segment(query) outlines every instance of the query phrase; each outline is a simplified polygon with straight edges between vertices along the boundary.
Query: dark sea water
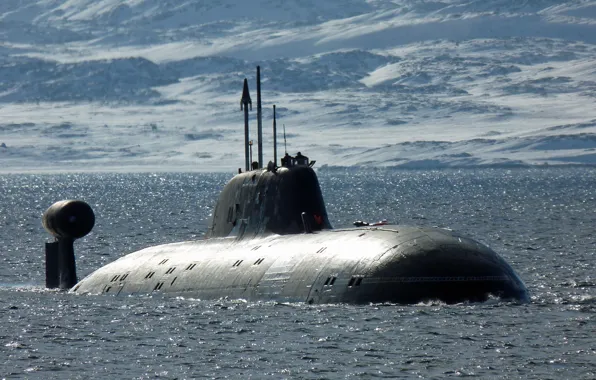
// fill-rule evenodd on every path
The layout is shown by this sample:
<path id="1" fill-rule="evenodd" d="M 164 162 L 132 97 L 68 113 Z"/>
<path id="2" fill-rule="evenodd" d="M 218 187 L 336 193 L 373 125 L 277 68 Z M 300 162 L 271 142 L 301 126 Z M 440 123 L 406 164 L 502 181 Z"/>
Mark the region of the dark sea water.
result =
<path id="1" fill-rule="evenodd" d="M 521 276 L 532 294 L 532 303 L 523 305 L 494 300 L 481 304 L 446 305 L 435 303 L 408 306 L 392 305 L 310 305 L 232 300 L 206 301 L 158 296 L 79 296 L 44 290 L 43 243 L 49 239 L 39 223 L 42 212 L 55 201 L 70 198 L 84 199 L 92 205 L 98 218 L 93 233 L 76 243 L 79 277 L 133 250 L 154 244 L 202 238 L 218 193 L 230 176 L 222 174 L 128 174 L 0 175 L 0 378 L 63 379 L 113 378 L 154 379 L 215 378 L 243 379 L 444 378 L 455 377 L 539 379 L 596 379 L 596 170 L 568 169 L 505 169 L 449 171 L 327 171 L 318 174 L 333 225 L 340 228 L 358 219 L 373 221 L 385 218 L 394 223 L 447 227 L 468 234 L 499 252 Z"/>

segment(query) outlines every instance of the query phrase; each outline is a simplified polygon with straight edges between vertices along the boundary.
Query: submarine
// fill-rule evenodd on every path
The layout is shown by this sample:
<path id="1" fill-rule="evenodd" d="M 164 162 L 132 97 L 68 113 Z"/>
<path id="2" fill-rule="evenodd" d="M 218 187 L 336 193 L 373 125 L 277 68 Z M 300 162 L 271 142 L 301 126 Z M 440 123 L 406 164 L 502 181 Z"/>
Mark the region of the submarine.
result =
<path id="1" fill-rule="evenodd" d="M 100 294 L 117 296 L 141 294 L 166 294 L 197 299 L 243 299 L 249 301 L 270 301 L 315 304 L 343 303 L 350 304 L 384 303 L 409 304 L 438 301 L 450 304 L 466 302 L 483 302 L 491 298 L 529 303 L 529 293 L 523 282 L 507 262 L 493 250 L 473 239 L 448 229 L 414 226 L 358 222 L 352 227 L 334 229 L 329 221 L 320 185 L 311 160 L 300 153 L 293 157 L 286 154 L 277 166 L 277 154 L 275 108 L 273 118 L 274 160 L 263 166 L 261 145 L 260 68 L 257 68 L 257 115 L 259 143 L 258 161 L 251 162 L 252 146 L 249 139 L 248 107 L 252 105 L 245 78 L 241 103 L 245 121 L 245 171 L 240 170 L 222 189 L 204 239 L 153 246 L 126 255 L 96 270 L 80 281 L 77 280 L 73 242 L 91 231 L 96 217 L 88 204 L 79 200 L 64 200 L 51 205 L 42 217 L 43 226 L 55 237 L 55 241 L 46 243 L 46 287 L 67 290 L 76 294 Z"/>

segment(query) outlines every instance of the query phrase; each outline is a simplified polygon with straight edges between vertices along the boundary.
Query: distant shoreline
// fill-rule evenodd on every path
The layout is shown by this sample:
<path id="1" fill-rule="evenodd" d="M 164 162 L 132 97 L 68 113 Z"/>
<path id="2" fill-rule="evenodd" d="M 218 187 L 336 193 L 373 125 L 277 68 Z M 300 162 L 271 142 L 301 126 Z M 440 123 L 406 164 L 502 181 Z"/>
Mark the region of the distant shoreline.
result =
<path id="1" fill-rule="evenodd" d="M 128 174 L 177 173 L 228 173 L 231 175 L 237 174 L 237 169 L 229 168 L 208 168 L 194 167 L 190 165 L 186 166 L 170 167 L 148 166 L 126 165 L 122 166 L 88 167 L 61 167 L 51 168 L 29 167 L 0 168 L 0 175 L 50 175 L 73 174 Z M 529 169 L 548 170 L 553 170 L 577 168 L 596 169 L 596 164 L 573 164 L 566 163 L 562 164 L 545 164 L 541 165 L 531 164 L 491 164 L 471 166 L 453 166 L 448 164 L 442 165 L 424 167 L 406 166 L 338 166 L 324 165 L 315 169 L 319 172 L 326 173 L 353 171 L 353 172 L 370 171 L 380 172 L 385 171 L 389 172 L 396 171 L 432 171 L 465 170 L 467 171 L 489 169 L 504 170 L 525 170 Z"/>

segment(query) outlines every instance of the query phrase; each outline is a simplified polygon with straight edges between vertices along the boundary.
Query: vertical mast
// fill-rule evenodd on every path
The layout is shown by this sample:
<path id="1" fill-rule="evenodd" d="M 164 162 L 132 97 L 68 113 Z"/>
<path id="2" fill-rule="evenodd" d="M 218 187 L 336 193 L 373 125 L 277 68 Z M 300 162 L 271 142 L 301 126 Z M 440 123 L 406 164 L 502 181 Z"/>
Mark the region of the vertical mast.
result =
<path id="1" fill-rule="evenodd" d="M 245 134 L 245 171 L 250 171 L 249 148 L 249 123 L 248 118 L 249 104 L 252 110 L 252 102 L 249 94 L 248 83 L 245 77 L 242 96 L 240 104 L 241 106 L 241 110 L 244 110 Z"/>
<path id="2" fill-rule="evenodd" d="M 283 124 L 284 138 L 284 146 L 285 154 L 287 154 L 287 144 L 286 135 L 285 124 Z"/>
<path id="3" fill-rule="evenodd" d="M 260 66 L 257 66 L 257 129 L 258 137 L 257 135 L 258 143 L 258 164 L 259 168 L 263 168 L 263 164 L 262 131 L 262 120 L 261 97 L 261 91 L 260 70 Z"/>
<path id="4" fill-rule="evenodd" d="M 276 125 L 276 107 L 277 106 L 273 105 L 273 148 L 274 160 L 274 164 L 277 165 L 277 144 Z"/>

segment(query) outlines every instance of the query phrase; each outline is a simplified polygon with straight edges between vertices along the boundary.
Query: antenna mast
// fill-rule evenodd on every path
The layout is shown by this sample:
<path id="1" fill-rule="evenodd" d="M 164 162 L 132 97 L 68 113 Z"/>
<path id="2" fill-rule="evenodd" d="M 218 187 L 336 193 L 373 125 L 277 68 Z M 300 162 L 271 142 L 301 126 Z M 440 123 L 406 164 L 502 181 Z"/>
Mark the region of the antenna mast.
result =
<path id="1" fill-rule="evenodd" d="M 276 126 L 276 105 L 273 105 L 273 146 L 274 160 L 274 164 L 277 165 L 277 145 Z"/>
<path id="2" fill-rule="evenodd" d="M 261 168 L 263 167 L 263 163 L 262 130 L 262 120 L 261 97 L 261 89 L 260 70 L 260 66 L 257 66 L 257 122 L 258 158 L 258 167 Z"/>
<path id="3" fill-rule="evenodd" d="M 287 144 L 286 135 L 285 124 L 283 124 L 284 136 L 284 142 L 285 154 L 287 154 Z"/>
<path id="4" fill-rule="evenodd" d="M 252 102 L 249 94 L 248 83 L 247 79 L 245 77 L 244 82 L 243 91 L 240 103 L 241 110 L 244 110 L 245 134 L 245 170 L 246 172 L 250 171 L 249 152 L 249 116 L 248 118 L 249 104 L 252 110 Z"/>

